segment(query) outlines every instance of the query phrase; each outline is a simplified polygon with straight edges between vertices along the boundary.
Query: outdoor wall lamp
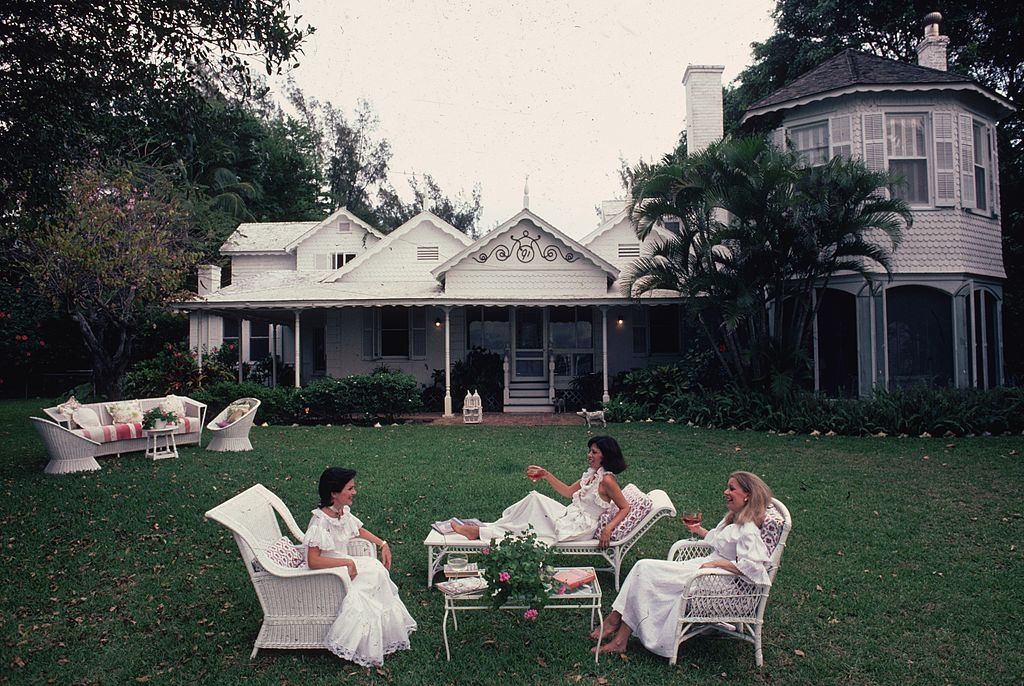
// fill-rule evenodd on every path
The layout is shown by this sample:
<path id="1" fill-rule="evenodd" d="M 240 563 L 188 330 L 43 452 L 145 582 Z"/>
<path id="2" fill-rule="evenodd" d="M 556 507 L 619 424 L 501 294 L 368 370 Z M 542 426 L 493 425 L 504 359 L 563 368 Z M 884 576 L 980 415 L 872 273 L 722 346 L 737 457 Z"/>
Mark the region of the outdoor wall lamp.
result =
<path id="1" fill-rule="evenodd" d="M 436 319 L 435 320 L 434 324 L 435 328 L 439 328 L 442 326 L 442 322 L 440 318 Z"/>

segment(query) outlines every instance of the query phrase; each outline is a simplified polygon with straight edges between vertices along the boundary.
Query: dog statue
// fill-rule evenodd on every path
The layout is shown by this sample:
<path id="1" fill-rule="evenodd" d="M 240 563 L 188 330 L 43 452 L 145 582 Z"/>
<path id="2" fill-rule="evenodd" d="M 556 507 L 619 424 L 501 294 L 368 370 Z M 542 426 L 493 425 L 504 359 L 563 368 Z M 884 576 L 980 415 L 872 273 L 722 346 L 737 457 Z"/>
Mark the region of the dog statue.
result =
<path id="1" fill-rule="evenodd" d="M 576 414 L 584 419 L 587 428 L 592 428 L 592 422 L 600 421 L 603 427 L 607 427 L 604 410 L 594 411 L 588 411 L 584 408 Z"/>

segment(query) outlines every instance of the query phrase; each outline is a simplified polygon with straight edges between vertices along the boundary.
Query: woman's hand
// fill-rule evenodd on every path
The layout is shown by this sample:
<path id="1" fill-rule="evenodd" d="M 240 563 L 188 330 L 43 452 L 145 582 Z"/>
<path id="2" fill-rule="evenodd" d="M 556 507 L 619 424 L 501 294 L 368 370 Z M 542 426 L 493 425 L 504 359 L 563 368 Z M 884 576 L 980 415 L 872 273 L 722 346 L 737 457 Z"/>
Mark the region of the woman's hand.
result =
<path id="1" fill-rule="evenodd" d="M 390 570 L 392 562 L 392 555 L 390 547 L 387 541 L 383 541 L 381 547 L 381 561 L 383 565 L 386 569 Z"/>
<path id="2" fill-rule="evenodd" d="M 535 465 L 529 465 L 526 470 L 526 474 L 527 478 L 534 482 L 538 481 L 548 475 L 547 470 L 542 467 Z"/>
<path id="3" fill-rule="evenodd" d="M 742 573 L 734 563 L 724 560 L 709 560 L 701 565 L 701 568 L 711 568 L 722 569 L 731 573 L 742 576 Z"/>
<path id="4" fill-rule="evenodd" d="M 603 528 L 599 538 L 599 547 L 603 549 L 609 547 L 614 527 L 610 524 Z"/>
<path id="5" fill-rule="evenodd" d="M 703 538 L 707 535 L 708 531 L 698 522 L 692 524 L 688 523 L 684 520 L 682 520 L 684 524 L 691 533 L 696 535 L 701 538 Z"/>
<path id="6" fill-rule="evenodd" d="M 357 575 L 357 566 L 354 560 L 350 559 L 342 559 L 342 564 L 348 571 L 350 579 L 354 581 Z"/>

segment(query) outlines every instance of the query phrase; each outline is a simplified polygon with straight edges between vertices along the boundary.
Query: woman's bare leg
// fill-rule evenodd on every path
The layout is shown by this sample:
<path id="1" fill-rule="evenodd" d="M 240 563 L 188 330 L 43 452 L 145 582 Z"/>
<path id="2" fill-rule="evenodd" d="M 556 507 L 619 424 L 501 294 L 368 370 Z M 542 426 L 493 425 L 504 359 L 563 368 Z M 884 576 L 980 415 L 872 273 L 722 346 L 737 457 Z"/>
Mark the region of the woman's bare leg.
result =
<path id="1" fill-rule="evenodd" d="M 604 620 L 602 624 L 588 635 L 592 641 L 604 640 L 608 638 L 618 630 L 622 619 L 621 614 L 614 609 Z"/>
<path id="2" fill-rule="evenodd" d="M 452 527 L 455 533 L 462 535 L 466 538 L 471 540 L 475 540 L 479 539 L 480 526 L 470 524 L 460 524 L 452 523 Z"/>
<path id="3" fill-rule="evenodd" d="M 620 621 L 619 627 L 609 642 L 603 645 L 597 646 L 592 651 L 603 653 L 625 653 L 629 638 L 632 634 L 632 630 L 624 621 Z"/>

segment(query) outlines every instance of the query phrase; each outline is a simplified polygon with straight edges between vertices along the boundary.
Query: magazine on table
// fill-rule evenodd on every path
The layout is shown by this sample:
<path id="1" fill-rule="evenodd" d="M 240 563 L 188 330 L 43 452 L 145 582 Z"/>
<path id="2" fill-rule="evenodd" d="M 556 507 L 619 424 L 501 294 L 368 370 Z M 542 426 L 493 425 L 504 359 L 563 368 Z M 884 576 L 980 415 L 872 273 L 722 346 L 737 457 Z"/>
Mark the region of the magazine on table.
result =
<path id="1" fill-rule="evenodd" d="M 465 525 L 470 525 L 481 526 L 482 522 L 477 519 L 465 519 L 454 517 L 449 519 L 435 522 L 430 526 L 443 535 L 449 535 L 455 533 L 452 524 Z"/>
<path id="2" fill-rule="evenodd" d="M 593 571 L 588 569 L 574 568 L 559 570 L 552 578 L 556 583 L 566 587 L 569 591 L 574 591 L 581 587 L 594 581 L 596 577 Z"/>
<path id="3" fill-rule="evenodd" d="M 443 571 L 446 577 L 450 579 L 455 578 L 480 576 L 480 571 L 477 563 L 469 563 L 459 567 L 454 567 L 449 564 L 445 564 Z"/>
<path id="4" fill-rule="evenodd" d="M 486 589 L 488 585 L 485 579 L 479 576 L 459 578 L 437 583 L 436 587 L 447 595 L 460 595 L 474 593 L 482 591 Z"/>

